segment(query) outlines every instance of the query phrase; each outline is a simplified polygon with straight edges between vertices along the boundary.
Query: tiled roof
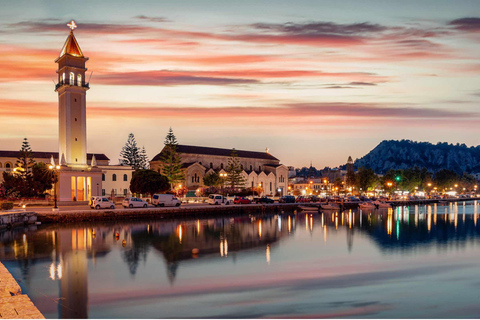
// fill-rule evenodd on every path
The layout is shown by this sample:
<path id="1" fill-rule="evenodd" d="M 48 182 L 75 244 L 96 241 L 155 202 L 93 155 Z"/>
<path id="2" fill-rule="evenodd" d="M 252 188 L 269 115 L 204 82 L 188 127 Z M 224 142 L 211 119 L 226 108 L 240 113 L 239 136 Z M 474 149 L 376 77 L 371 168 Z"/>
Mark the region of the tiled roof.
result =
<path id="1" fill-rule="evenodd" d="M 208 147 L 195 146 L 181 145 L 177 145 L 177 152 L 182 153 L 195 154 L 210 155 L 223 156 L 230 157 L 232 149 L 228 149 Z M 270 160 L 275 161 L 279 161 L 278 159 L 268 153 L 264 152 L 249 151 L 239 150 L 235 150 L 238 156 L 242 158 L 250 158 Z M 159 161 L 163 150 L 153 158 L 152 161 Z"/>
<path id="2" fill-rule="evenodd" d="M 60 54 L 60 58 L 61 57 L 66 54 L 68 54 L 77 57 L 84 57 L 82 52 L 74 35 L 73 32 L 70 32 Z"/>
<path id="3" fill-rule="evenodd" d="M 41 159 L 48 159 L 52 157 L 53 155 L 54 159 L 58 159 L 58 152 L 47 152 L 33 151 L 32 153 L 34 158 Z M 17 151 L 10 151 L 0 150 L 0 157 L 18 158 L 21 152 Z M 95 157 L 97 161 L 100 160 L 105 160 L 109 161 L 110 159 L 104 154 L 99 154 L 95 153 Z M 87 160 L 91 160 L 93 155 L 92 153 L 87 153 Z"/>

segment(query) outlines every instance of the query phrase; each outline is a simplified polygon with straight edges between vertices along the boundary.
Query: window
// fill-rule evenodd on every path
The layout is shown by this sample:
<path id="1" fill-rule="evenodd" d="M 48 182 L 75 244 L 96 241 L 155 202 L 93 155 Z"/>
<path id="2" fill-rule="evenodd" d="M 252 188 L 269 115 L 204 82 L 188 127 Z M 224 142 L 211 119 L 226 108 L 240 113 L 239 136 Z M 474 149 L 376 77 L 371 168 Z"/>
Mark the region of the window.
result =
<path id="1" fill-rule="evenodd" d="M 192 184 L 194 181 L 194 177 L 192 175 Z"/>
<path id="2" fill-rule="evenodd" d="M 2 168 L 2 163 L 0 163 L 0 168 Z"/>
<path id="3" fill-rule="evenodd" d="M 7 162 L 6 164 L 5 162 L 5 167 L 7 172 L 11 171 L 12 166 L 11 163 Z"/>
<path id="4" fill-rule="evenodd" d="M 213 168 L 213 163 L 211 161 L 210 166 L 210 168 Z"/>
<path id="5" fill-rule="evenodd" d="M 128 191 L 128 189 L 124 189 L 124 196 L 126 196 Z"/>
<path id="6" fill-rule="evenodd" d="M 105 189 L 102 189 L 102 196 L 105 196 L 106 192 L 105 193 Z"/>
<path id="7" fill-rule="evenodd" d="M 102 181 L 105 181 L 105 174 L 102 173 Z"/>
<path id="8" fill-rule="evenodd" d="M 272 191 L 272 182 L 270 182 L 270 191 Z"/>
<path id="9" fill-rule="evenodd" d="M 72 72 L 70 72 L 69 84 L 72 85 L 74 84 L 74 73 Z"/>
<path id="10" fill-rule="evenodd" d="M 253 166 L 251 164 L 250 166 L 250 171 L 252 171 L 253 170 Z"/>
<path id="11" fill-rule="evenodd" d="M 65 77 L 66 77 L 64 72 L 62 75 L 62 83 L 65 83 Z"/>
<path id="12" fill-rule="evenodd" d="M 82 78 L 81 74 L 78 74 L 77 77 L 77 86 L 81 86 L 82 84 Z"/>
<path id="13" fill-rule="evenodd" d="M 77 141 L 77 138 L 75 138 L 75 141 Z"/>
<path id="14" fill-rule="evenodd" d="M 259 171 L 261 171 L 261 166 L 259 166 Z"/>
<path id="15" fill-rule="evenodd" d="M 112 177 L 112 181 L 117 181 L 117 177 L 116 174 L 113 174 Z"/>
<path id="16" fill-rule="evenodd" d="M 123 181 L 128 181 L 128 177 L 127 174 L 124 174 L 123 177 Z"/>
<path id="17" fill-rule="evenodd" d="M 221 165 L 221 169 L 225 168 L 224 167 L 222 162 Z"/>
<path id="18" fill-rule="evenodd" d="M 75 122 L 77 122 L 77 118 L 75 118 Z"/>
<path id="19" fill-rule="evenodd" d="M 240 165 L 241 170 L 243 170 L 243 164 Z"/>

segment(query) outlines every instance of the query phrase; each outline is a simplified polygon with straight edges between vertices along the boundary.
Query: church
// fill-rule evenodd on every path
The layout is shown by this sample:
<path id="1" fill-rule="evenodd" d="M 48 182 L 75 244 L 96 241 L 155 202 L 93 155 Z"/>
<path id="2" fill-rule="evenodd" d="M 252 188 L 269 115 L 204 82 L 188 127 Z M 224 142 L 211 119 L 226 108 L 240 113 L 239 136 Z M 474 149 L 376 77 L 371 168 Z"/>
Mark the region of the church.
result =
<path id="1" fill-rule="evenodd" d="M 85 78 L 87 57 L 85 57 L 74 35 L 75 21 L 68 24 L 71 30 L 59 55 L 55 62 L 58 68 L 56 72 L 58 81 L 55 86 L 55 90 L 58 94 L 59 138 L 59 152 L 33 152 L 34 161 L 53 165 L 58 174 L 57 197 L 59 204 L 87 204 L 90 197 L 113 193 L 127 196 L 133 170 L 127 166 L 109 166 L 109 158 L 103 154 L 95 154 L 87 153 L 86 116 L 86 93 L 89 88 L 89 84 Z M 15 151 L 0 151 L 0 173 L 13 171 L 19 152 Z"/>
<path id="2" fill-rule="evenodd" d="M 241 174 L 246 182 L 244 188 L 250 188 L 260 186 L 264 191 L 264 195 L 283 195 L 287 194 L 288 186 L 288 167 L 280 163 L 280 160 L 267 152 L 259 152 L 253 151 L 235 150 L 237 154 L 242 170 Z M 183 145 L 177 145 L 177 152 L 180 153 L 182 165 L 185 176 L 185 186 L 190 190 L 194 190 L 204 186 L 203 179 L 206 175 L 215 172 L 219 174 L 226 174 L 226 168 L 233 149 L 228 149 L 208 147 Z M 161 159 L 164 149 L 154 157 L 150 163 L 150 169 L 161 172 Z"/>

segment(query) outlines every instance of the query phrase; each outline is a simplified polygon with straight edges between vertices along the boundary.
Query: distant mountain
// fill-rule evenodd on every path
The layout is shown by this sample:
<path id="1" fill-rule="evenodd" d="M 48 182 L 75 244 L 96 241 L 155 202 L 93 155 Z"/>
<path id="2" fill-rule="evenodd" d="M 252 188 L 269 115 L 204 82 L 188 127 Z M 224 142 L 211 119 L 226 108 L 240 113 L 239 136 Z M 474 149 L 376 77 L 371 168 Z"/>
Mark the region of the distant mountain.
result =
<path id="1" fill-rule="evenodd" d="M 476 173 L 480 172 L 480 145 L 475 147 L 468 147 L 464 144 L 455 144 L 441 143 L 433 144 L 426 142 L 417 142 L 409 140 L 384 140 L 366 155 L 355 161 L 354 166 L 357 168 L 364 166 L 368 168 L 372 168 L 376 173 L 384 173 L 391 169 L 404 169 L 415 166 L 427 168 L 429 171 L 434 172 L 444 169 L 452 170 L 460 174 L 464 172 L 471 173 Z"/>

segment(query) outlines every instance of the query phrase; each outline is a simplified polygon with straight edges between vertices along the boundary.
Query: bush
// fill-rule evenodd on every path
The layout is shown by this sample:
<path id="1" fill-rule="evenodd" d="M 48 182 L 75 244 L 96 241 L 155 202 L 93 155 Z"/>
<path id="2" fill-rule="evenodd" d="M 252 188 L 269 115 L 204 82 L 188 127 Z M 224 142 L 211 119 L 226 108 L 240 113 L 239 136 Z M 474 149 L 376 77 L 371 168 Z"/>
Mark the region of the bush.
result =
<path id="1" fill-rule="evenodd" d="M 3 202 L 1 205 L 1 209 L 4 210 L 9 210 L 13 209 L 14 205 L 12 202 Z"/>

